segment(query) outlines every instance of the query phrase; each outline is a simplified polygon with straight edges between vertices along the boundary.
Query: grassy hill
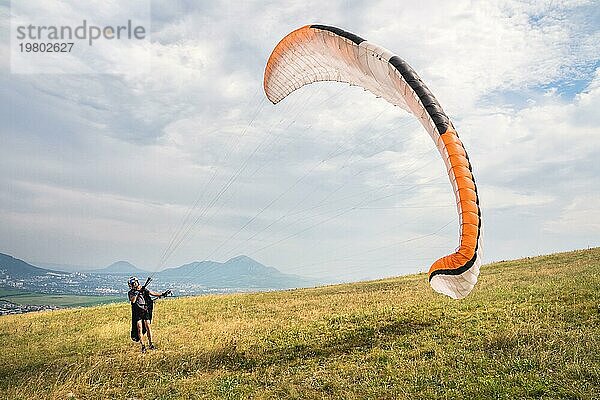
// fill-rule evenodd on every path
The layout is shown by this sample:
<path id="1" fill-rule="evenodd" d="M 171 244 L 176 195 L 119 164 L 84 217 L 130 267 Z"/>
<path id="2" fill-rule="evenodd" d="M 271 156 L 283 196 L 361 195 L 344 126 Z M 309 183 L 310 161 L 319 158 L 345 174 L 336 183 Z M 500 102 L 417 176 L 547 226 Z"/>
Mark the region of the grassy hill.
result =
<path id="1" fill-rule="evenodd" d="M 169 300 L 157 304 L 154 325 L 159 350 L 143 355 L 129 339 L 129 306 L 124 304 L 0 317 L 0 395 L 9 398 L 134 398 L 138 399 L 215 398 L 341 398 L 400 399 L 404 398 L 487 399 L 543 398 L 600 399 L 600 248 L 485 265 L 473 294 L 458 302 L 432 292 L 424 274 L 377 281 L 309 289 L 255 294 L 210 296 Z"/>

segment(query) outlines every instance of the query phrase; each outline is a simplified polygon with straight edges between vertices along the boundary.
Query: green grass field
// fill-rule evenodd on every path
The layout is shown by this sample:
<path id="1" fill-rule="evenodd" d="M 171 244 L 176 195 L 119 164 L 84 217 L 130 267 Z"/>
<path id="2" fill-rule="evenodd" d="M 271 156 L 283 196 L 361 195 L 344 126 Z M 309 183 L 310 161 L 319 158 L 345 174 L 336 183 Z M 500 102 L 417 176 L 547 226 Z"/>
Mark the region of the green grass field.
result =
<path id="1" fill-rule="evenodd" d="M 330 398 L 385 399 L 523 399 L 531 398 L 600 399 L 600 248 L 586 250 L 492 264 L 483 267 L 479 283 L 469 297 L 458 302 L 432 292 L 424 274 L 384 280 L 311 289 L 252 294 L 207 296 L 162 301 L 156 305 L 154 327 L 159 350 L 143 355 L 129 339 L 130 310 L 127 304 L 0 317 L 0 395 L 9 398 L 151 399 L 206 398 L 246 399 L 281 398 L 314 399 Z"/>
<path id="2" fill-rule="evenodd" d="M 23 305 L 52 305 L 62 307 L 80 307 L 97 305 L 113 303 L 123 301 L 123 297 L 107 296 L 80 296 L 76 295 L 48 294 L 35 293 L 16 289 L 12 289 L 0 288 L 0 299 L 9 301 L 16 304 Z"/>

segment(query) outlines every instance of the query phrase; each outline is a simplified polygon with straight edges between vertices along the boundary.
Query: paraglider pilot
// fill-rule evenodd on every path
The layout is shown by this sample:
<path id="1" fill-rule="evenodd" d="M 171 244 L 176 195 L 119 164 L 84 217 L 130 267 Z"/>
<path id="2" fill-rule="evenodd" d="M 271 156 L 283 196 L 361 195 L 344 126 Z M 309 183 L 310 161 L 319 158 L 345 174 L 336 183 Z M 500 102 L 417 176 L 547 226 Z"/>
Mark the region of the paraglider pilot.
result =
<path id="1" fill-rule="evenodd" d="M 128 295 L 132 308 L 132 324 L 131 337 L 133 341 L 141 343 L 141 350 L 144 354 L 146 350 L 143 340 L 143 335 L 146 334 L 148 339 L 148 349 L 155 349 L 152 340 L 151 324 L 152 316 L 152 309 L 153 301 L 150 296 L 163 297 L 167 296 L 169 291 L 162 293 L 158 293 L 148 290 L 145 286 L 141 286 L 137 277 L 129 277 L 128 284 L 130 289 Z"/>

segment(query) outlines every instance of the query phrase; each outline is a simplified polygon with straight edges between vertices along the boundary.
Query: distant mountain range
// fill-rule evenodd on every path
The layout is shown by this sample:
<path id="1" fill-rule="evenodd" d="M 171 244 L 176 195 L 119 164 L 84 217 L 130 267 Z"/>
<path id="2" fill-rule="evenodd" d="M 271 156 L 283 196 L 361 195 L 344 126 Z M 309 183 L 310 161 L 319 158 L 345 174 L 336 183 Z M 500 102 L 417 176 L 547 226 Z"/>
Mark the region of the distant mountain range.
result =
<path id="1" fill-rule="evenodd" d="M 268 290 L 315 286 L 323 283 L 314 279 L 280 272 L 275 268 L 266 266 L 246 256 L 238 256 L 223 263 L 212 261 L 195 262 L 153 273 L 139 268 L 126 261 L 119 261 L 101 269 L 68 272 L 37 267 L 8 255 L 0 253 L 0 287 L 28 287 L 33 290 L 35 285 L 42 285 L 54 292 L 58 292 L 62 286 L 70 293 L 80 287 L 86 290 L 100 290 L 107 292 L 122 291 L 126 286 L 124 278 L 133 274 L 142 281 L 148 276 L 153 274 L 154 280 L 162 285 L 171 285 L 182 288 L 182 292 L 188 293 L 201 291 L 203 287 L 208 290 L 223 289 L 229 291 L 237 289 L 248 290 Z"/>
<path id="2" fill-rule="evenodd" d="M 105 274 L 128 275 L 141 275 L 150 274 L 150 272 L 136 267 L 132 264 L 126 261 L 118 261 L 102 269 L 91 270 L 87 272 L 92 273 Z"/>
<path id="3" fill-rule="evenodd" d="M 275 268 L 266 266 L 246 256 L 239 256 L 222 263 L 211 261 L 194 262 L 175 268 L 170 268 L 157 273 L 156 276 L 162 279 L 183 284 L 187 283 L 200 284 L 209 287 L 217 287 L 234 288 L 238 287 L 251 288 L 272 288 L 276 289 L 311 286 L 318 284 L 316 280 L 296 275 L 282 273 Z"/>

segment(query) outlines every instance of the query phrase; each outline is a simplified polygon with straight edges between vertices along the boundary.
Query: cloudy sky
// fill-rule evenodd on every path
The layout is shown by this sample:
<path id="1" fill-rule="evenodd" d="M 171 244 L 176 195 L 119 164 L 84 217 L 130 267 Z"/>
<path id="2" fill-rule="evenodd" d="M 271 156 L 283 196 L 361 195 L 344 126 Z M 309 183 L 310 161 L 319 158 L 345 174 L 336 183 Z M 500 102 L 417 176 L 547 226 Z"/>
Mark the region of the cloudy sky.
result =
<path id="1" fill-rule="evenodd" d="M 305 86 L 274 107 L 265 98 L 261 85 L 265 63 L 277 41 L 294 29 L 312 22 L 338 26 L 393 51 L 414 67 L 453 120 L 472 161 L 483 207 L 485 262 L 600 245 L 600 8 L 596 1 L 338 1 L 265 1 L 215 2 L 155 0 L 151 3 L 151 38 L 142 48 L 120 53 L 107 47 L 99 55 L 107 63 L 127 63 L 127 73 L 25 74 L 11 66 L 10 8 L 7 1 L 0 2 L 0 251 L 29 261 L 98 267 L 123 259 L 150 270 L 205 259 L 224 261 L 241 253 L 286 272 L 347 280 L 388 276 L 427 270 L 434 260 L 453 251 L 458 243 L 458 219 L 443 163 L 428 135 L 410 115 L 361 89 L 332 82 Z M 95 2 L 47 1 L 42 14 L 59 22 L 66 14 L 74 21 L 97 15 Z M 21 16 L 36 19 L 37 8 Z M 131 17 L 131 10 L 124 10 L 119 21 Z M 92 61 L 83 57 L 77 61 L 84 66 Z"/>

